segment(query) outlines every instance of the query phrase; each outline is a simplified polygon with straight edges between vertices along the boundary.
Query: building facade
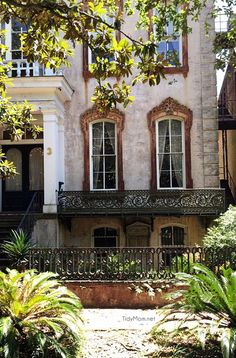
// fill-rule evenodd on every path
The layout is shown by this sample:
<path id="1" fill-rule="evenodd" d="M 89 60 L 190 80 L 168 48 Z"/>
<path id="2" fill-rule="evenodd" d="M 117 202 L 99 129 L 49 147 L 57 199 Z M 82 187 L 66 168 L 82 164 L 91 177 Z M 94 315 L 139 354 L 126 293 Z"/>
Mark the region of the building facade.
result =
<path id="1" fill-rule="evenodd" d="M 13 63 L 12 74 L 14 86 L 7 90 L 13 101 L 27 100 L 35 106 L 35 116 L 44 129 L 43 137 L 35 140 L 26 137 L 20 142 L 10 142 L 5 131 L 1 131 L 0 144 L 7 157 L 15 162 L 19 176 L 1 182 L 1 212 L 25 212 L 38 193 L 43 193 L 43 203 L 42 212 L 34 213 L 33 237 L 38 245 L 48 247 L 108 247 L 189 246 L 200 244 L 210 220 L 224 210 L 224 193 L 219 186 L 218 133 L 216 90 L 216 81 L 212 49 L 213 29 L 206 38 L 204 27 L 207 9 L 198 23 L 192 23 L 192 34 L 177 38 L 173 45 L 179 54 L 180 67 L 170 67 L 166 69 L 166 78 L 158 86 L 138 85 L 134 88 L 135 103 L 124 110 L 121 106 L 104 115 L 93 107 L 90 99 L 95 85 L 95 80 L 89 72 L 89 62 L 93 60 L 88 50 L 82 46 L 77 47 L 69 69 L 57 71 L 48 70 L 37 64 L 29 64 L 23 57 L 13 38 L 25 30 L 16 22 L 8 24 L 7 44 L 10 50 L 7 59 Z M 132 33 L 132 24 L 125 24 L 125 31 Z M 163 42 L 162 51 L 168 50 Z M 112 83 L 117 80 L 110 78 Z"/>

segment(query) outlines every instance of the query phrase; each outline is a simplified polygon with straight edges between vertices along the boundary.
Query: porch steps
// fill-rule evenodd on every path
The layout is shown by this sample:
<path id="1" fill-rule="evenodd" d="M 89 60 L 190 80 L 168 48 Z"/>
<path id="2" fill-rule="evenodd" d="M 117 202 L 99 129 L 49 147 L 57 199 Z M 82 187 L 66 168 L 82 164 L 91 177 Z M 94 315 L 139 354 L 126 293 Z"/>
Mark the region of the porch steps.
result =
<path id="1" fill-rule="evenodd" d="M 0 270 L 3 269 L 9 265 L 9 261 L 4 253 L 2 252 L 1 247 L 2 243 L 10 238 L 11 229 L 16 230 L 24 214 L 23 212 L 0 212 Z"/>

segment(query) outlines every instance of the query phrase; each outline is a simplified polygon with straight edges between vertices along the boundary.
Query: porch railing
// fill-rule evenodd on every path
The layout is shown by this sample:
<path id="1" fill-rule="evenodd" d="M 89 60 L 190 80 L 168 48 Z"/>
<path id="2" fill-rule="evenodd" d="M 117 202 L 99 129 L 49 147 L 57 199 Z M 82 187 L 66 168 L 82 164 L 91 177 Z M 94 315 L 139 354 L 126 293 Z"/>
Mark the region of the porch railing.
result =
<path id="1" fill-rule="evenodd" d="M 128 247 L 124 248 L 65 248 L 55 249 L 35 248 L 30 250 L 29 266 L 39 271 L 51 271 L 59 274 L 61 279 L 89 281 L 98 280 L 127 280 L 131 281 L 140 280 L 153 280 L 173 277 L 173 274 L 177 272 L 190 272 L 192 263 L 196 262 L 203 263 L 212 269 L 218 271 L 219 267 L 230 263 L 235 269 L 236 265 L 236 248 L 232 249 L 228 249 L 212 250 L 200 247 L 159 247 L 135 248 Z"/>
<path id="2" fill-rule="evenodd" d="M 20 60 L 16 60 L 6 61 L 12 64 L 11 69 L 9 73 L 9 77 L 22 77 L 53 76 L 58 76 L 62 75 L 62 70 L 60 69 L 51 69 L 39 64 L 40 63 L 29 63 L 27 60 L 24 59 Z"/>
<path id="3" fill-rule="evenodd" d="M 110 191 L 64 191 L 58 193 L 58 213 L 71 215 L 75 214 L 86 215 L 125 215 L 129 214 L 136 215 L 148 215 L 163 214 L 167 215 L 171 214 L 182 215 L 186 214 L 205 215 L 217 215 L 225 210 L 225 194 L 223 189 L 177 189 L 163 190 L 156 190 L 158 191 L 140 190 Z"/>
<path id="4" fill-rule="evenodd" d="M 43 195 L 44 195 L 43 191 L 36 191 L 33 195 L 33 196 L 25 212 L 23 217 L 18 226 L 17 230 L 23 229 L 22 230 L 29 235 L 31 235 L 35 221 L 36 221 L 35 214 L 36 213 L 38 213 L 42 211 L 43 203 Z"/>

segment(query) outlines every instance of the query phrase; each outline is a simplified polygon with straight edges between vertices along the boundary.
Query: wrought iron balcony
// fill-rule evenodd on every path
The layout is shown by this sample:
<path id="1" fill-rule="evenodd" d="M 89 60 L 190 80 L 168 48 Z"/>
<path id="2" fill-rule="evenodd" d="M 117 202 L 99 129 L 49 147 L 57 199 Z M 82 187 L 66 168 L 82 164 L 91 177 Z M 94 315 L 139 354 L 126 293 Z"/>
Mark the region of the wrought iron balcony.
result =
<path id="1" fill-rule="evenodd" d="M 7 62 L 11 63 L 11 70 L 9 73 L 9 77 L 29 77 L 48 76 L 57 76 L 62 75 L 62 70 L 60 69 L 56 69 L 56 70 L 44 67 L 38 63 L 29 63 L 27 60 L 24 59 L 20 60 L 15 60 L 7 61 Z"/>
<path id="2" fill-rule="evenodd" d="M 225 99 L 219 101 L 218 109 L 219 129 L 236 129 L 236 101 L 235 99 L 231 100 L 227 100 Z"/>
<path id="3" fill-rule="evenodd" d="M 29 267 L 35 269 L 40 272 L 49 271 L 58 273 L 61 279 L 72 280 L 130 280 L 153 280 L 171 277 L 177 272 L 190 272 L 192 263 L 198 262 L 206 265 L 217 272 L 219 272 L 219 267 L 226 263 L 230 263 L 232 268 L 235 268 L 236 262 L 236 248 L 210 249 L 199 247 L 142 247 L 136 248 L 127 247 L 123 248 L 61 248 L 57 249 L 39 248 L 30 249 L 29 262 Z"/>
<path id="4" fill-rule="evenodd" d="M 165 215 L 183 215 L 187 214 L 202 215 L 217 215 L 225 210 L 225 194 L 223 189 L 170 189 L 168 190 L 157 190 L 156 192 L 145 190 L 109 191 L 63 191 L 58 193 L 58 212 L 66 216 L 81 215 L 85 215 L 89 216 L 94 215 Z"/>

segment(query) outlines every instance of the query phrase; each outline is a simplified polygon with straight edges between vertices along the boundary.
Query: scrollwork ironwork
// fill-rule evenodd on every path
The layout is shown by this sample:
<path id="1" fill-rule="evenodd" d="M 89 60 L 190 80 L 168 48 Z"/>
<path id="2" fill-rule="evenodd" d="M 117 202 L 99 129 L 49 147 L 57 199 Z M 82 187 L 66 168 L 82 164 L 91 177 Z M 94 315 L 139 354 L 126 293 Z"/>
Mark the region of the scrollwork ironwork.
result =
<path id="1" fill-rule="evenodd" d="M 196 214 L 217 215 L 224 210 L 225 202 L 224 193 L 223 189 L 173 189 L 169 190 L 159 190 L 155 192 L 144 190 L 110 191 L 93 192 L 81 191 L 63 191 L 58 194 L 58 210 L 60 213 L 95 214 L 115 214 L 119 215 L 132 213 L 149 214 Z"/>

